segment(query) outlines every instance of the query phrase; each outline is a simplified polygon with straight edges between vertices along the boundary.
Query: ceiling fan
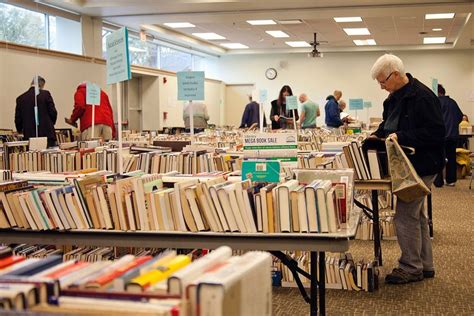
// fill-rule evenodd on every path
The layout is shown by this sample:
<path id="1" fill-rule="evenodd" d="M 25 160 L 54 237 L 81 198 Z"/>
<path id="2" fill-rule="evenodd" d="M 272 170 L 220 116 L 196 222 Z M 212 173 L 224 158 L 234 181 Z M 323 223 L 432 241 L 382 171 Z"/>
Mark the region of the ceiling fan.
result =
<path id="1" fill-rule="evenodd" d="M 321 58 L 323 57 L 323 53 L 318 50 L 318 45 L 322 44 L 323 43 L 327 43 L 327 41 L 322 41 L 318 42 L 317 39 L 317 33 L 314 33 L 314 38 L 313 42 L 310 42 L 310 44 L 313 48 L 313 50 L 312 51 L 308 53 L 308 57 L 313 58 Z"/>

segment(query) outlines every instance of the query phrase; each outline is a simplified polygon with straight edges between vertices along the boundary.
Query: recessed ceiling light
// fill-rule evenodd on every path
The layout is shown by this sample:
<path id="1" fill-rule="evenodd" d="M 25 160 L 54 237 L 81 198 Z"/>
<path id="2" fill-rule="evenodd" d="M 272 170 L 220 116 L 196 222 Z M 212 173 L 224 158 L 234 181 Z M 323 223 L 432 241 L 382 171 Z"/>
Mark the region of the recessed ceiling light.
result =
<path id="1" fill-rule="evenodd" d="M 278 24 L 287 25 L 301 24 L 304 22 L 300 19 L 293 19 L 289 20 L 277 20 L 277 22 Z"/>
<path id="2" fill-rule="evenodd" d="M 305 41 L 286 41 L 288 42 L 284 42 L 288 45 L 292 47 L 311 47 L 311 45 Z"/>
<path id="3" fill-rule="evenodd" d="M 364 40 L 353 40 L 354 44 L 358 46 L 371 46 L 376 45 L 376 43 L 374 39 L 368 39 Z"/>
<path id="4" fill-rule="evenodd" d="M 172 28 L 193 28 L 196 26 L 192 24 L 187 22 L 174 22 L 172 23 L 164 23 L 165 26 Z"/>
<path id="5" fill-rule="evenodd" d="M 192 35 L 193 35 L 200 38 L 207 40 L 222 40 L 226 39 L 226 38 L 220 35 L 210 32 L 212 33 L 192 33 Z"/>
<path id="6" fill-rule="evenodd" d="M 274 25 L 277 23 L 273 20 L 247 20 L 247 24 L 248 23 L 252 25 Z"/>
<path id="7" fill-rule="evenodd" d="M 431 30 L 437 32 L 442 31 L 442 28 L 434 28 Z"/>
<path id="8" fill-rule="evenodd" d="M 425 19 L 429 20 L 430 19 L 450 19 L 454 18 L 455 14 L 456 13 L 439 13 L 437 14 L 425 14 Z"/>
<path id="9" fill-rule="evenodd" d="M 285 38 L 290 36 L 284 32 L 279 30 L 274 30 L 276 31 L 266 31 L 266 33 L 276 38 Z"/>
<path id="10" fill-rule="evenodd" d="M 424 37 L 423 44 L 444 44 L 446 40 L 446 37 Z"/>
<path id="11" fill-rule="evenodd" d="M 343 29 L 346 33 L 346 34 L 351 36 L 356 35 L 370 35 L 370 33 L 368 29 L 366 28 L 345 28 Z"/>
<path id="12" fill-rule="evenodd" d="M 334 18 L 335 22 L 341 23 L 350 22 L 362 22 L 362 18 L 360 17 L 336 17 Z"/>
<path id="13" fill-rule="evenodd" d="M 249 47 L 243 44 L 239 43 L 222 43 L 220 45 L 229 49 L 248 49 Z"/>

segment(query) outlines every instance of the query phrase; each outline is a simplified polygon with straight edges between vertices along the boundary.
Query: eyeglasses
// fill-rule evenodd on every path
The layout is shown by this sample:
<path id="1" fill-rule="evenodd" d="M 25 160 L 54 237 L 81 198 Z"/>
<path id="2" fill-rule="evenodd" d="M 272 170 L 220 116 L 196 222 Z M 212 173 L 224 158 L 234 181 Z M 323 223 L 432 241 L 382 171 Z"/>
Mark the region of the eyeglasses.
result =
<path id="1" fill-rule="evenodd" d="M 395 72 L 391 72 L 384 81 L 379 81 L 380 86 L 381 85 L 385 85 L 386 83 L 390 78 L 393 74 Z"/>

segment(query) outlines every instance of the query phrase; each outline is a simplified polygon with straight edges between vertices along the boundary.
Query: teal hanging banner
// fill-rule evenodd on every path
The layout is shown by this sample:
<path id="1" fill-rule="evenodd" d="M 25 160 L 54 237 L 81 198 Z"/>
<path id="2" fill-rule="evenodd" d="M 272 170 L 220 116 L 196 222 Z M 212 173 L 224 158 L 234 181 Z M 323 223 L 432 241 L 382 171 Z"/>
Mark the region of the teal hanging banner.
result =
<path id="1" fill-rule="evenodd" d="M 279 182 L 280 178 L 280 162 L 272 160 L 273 161 L 257 160 L 246 160 L 242 162 L 242 180 L 246 180 L 249 179 L 253 182 Z"/>
<path id="2" fill-rule="evenodd" d="M 349 110 L 363 110 L 364 106 L 364 104 L 363 99 L 349 99 Z"/>
<path id="3" fill-rule="evenodd" d="M 106 49 L 107 59 L 106 63 L 107 73 L 107 84 L 112 84 L 123 81 L 130 80 L 131 78 L 130 60 L 129 56 L 128 37 L 128 30 L 124 27 L 114 32 L 107 36 L 106 41 Z"/>
<path id="4" fill-rule="evenodd" d="M 177 72 L 178 90 L 178 100 L 186 101 L 199 100 L 204 100 L 204 89 L 205 73 L 202 71 L 186 71 L 182 72 Z"/>
<path id="5" fill-rule="evenodd" d="M 286 109 L 289 110 L 297 110 L 298 106 L 297 97 L 295 96 L 286 96 Z"/>

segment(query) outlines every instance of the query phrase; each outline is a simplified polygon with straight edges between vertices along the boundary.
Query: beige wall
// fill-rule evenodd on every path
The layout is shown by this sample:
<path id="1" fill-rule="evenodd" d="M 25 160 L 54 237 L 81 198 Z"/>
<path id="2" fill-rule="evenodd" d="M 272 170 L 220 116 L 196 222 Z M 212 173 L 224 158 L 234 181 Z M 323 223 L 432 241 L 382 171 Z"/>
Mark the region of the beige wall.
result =
<path id="1" fill-rule="evenodd" d="M 323 58 L 309 58 L 304 54 L 231 55 L 222 57 L 220 63 L 221 80 L 228 84 L 237 83 L 248 83 L 250 78 L 256 85 L 256 89 L 268 89 L 268 100 L 265 105 L 267 117 L 269 117 L 270 101 L 277 98 L 279 90 L 283 85 L 288 84 L 293 90 L 294 94 L 305 92 L 322 107 L 321 116 L 318 120 L 318 126 L 324 125 L 324 99 L 336 89 L 343 90 L 343 99 L 356 98 L 361 98 L 372 101 L 373 106 L 367 114 L 367 110 L 358 111 L 359 119 L 366 120 L 367 116 L 381 117 L 383 100 L 387 97 L 387 92 L 382 90 L 370 76 L 370 70 L 374 62 L 383 53 L 379 52 L 365 52 L 353 53 L 326 53 Z M 427 85 L 431 87 L 431 78 L 436 78 L 445 86 L 448 95 L 454 98 L 465 113 L 474 119 L 474 50 L 438 50 L 436 51 L 423 51 L 395 52 L 403 59 L 407 71 Z M 265 70 L 270 67 L 277 68 L 278 74 L 276 80 L 269 80 L 265 78 Z M 355 115 L 355 111 L 350 111 L 351 115 Z M 282 63 L 285 67 L 281 68 Z"/>

